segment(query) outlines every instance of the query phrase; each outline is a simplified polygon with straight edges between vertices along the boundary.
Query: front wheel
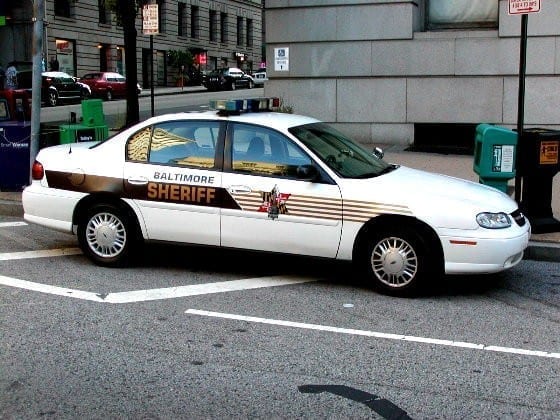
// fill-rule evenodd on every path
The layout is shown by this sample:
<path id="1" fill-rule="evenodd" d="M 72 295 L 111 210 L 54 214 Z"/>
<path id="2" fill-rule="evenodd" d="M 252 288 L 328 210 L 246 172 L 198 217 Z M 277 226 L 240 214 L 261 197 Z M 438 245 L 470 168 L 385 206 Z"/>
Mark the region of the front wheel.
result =
<path id="1" fill-rule="evenodd" d="M 86 214 L 79 223 L 77 233 L 80 246 L 85 255 L 97 264 L 103 266 L 114 267 L 123 266 L 130 260 L 132 252 L 137 242 L 137 238 L 132 220 L 128 217 L 124 211 L 115 206 L 107 204 L 99 204 L 88 210 Z"/>
<path id="2" fill-rule="evenodd" d="M 113 99 L 113 94 L 111 90 L 109 88 L 106 92 L 106 97 L 107 101 L 112 101 Z"/>
<path id="3" fill-rule="evenodd" d="M 231 89 L 232 91 L 236 90 L 236 85 L 235 81 L 232 81 L 231 84 Z"/>
<path id="4" fill-rule="evenodd" d="M 394 296 L 406 296 L 416 292 L 430 270 L 430 257 L 426 246 L 419 235 L 412 231 L 407 231 L 399 229 L 388 229 L 371 235 L 367 241 L 366 251 L 362 253 L 361 262 L 368 280 L 380 291 Z M 433 262 L 434 268 L 437 263 Z"/>

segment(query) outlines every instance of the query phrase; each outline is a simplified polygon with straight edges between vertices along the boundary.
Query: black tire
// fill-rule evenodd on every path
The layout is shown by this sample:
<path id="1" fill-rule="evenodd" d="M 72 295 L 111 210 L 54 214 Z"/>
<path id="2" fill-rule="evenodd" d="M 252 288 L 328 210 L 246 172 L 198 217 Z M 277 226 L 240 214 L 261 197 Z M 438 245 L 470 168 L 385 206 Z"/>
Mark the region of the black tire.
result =
<path id="1" fill-rule="evenodd" d="M 253 89 L 254 87 L 254 82 L 250 80 L 249 83 L 249 89 Z"/>
<path id="2" fill-rule="evenodd" d="M 236 85 L 235 81 L 232 81 L 231 84 L 231 89 L 232 91 L 236 90 Z"/>
<path id="3" fill-rule="evenodd" d="M 48 105 L 53 107 L 57 105 L 58 103 L 58 96 L 57 92 L 53 90 L 49 90 L 48 92 L 47 103 Z"/>
<path id="4" fill-rule="evenodd" d="M 95 263 L 102 266 L 111 267 L 120 267 L 129 263 L 139 243 L 137 232 L 135 225 L 131 219 L 124 211 L 113 205 L 109 204 L 98 204 L 87 210 L 83 218 L 79 221 L 77 233 L 79 243 L 83 253 Z"/>
<path id="5" fill-rule="evenodd" d="M 89 99 L 90 95 L 90 93 L 87 89 L 83 88 L 81 90 L 81 100 L 84 100 Z"/>
<path id="6" fill-rule="evenodd" d="M 430 272 L 434 272 L 439 263 L 430 255 L 429 248 L 411 226 L 408 230 L 398 228 L 381 230 L 371 234 L 365 242 L 365 250 L 361 253 L 360 264 L 366 277 L 367 282 L 382 293 L 395 296 L 411 296 L 417 293 L 420 287 L 425 281 Z"/>
<path id="7" fill-rule="evenodd" d="M 112 90 L 108 89 L 106 92 L 106 97 L 107 101 L 112 101 L 113 99 L 113 95 Z"/>

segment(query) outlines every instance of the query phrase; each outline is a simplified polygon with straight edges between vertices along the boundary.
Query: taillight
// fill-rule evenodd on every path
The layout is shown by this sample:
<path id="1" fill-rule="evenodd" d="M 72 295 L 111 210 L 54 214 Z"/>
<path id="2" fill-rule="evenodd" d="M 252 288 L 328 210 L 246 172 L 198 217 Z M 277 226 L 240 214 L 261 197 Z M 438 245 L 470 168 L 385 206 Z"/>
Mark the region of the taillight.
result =
<path id="1" fill-rule="evenodd" d="M 41 180 L 44 176 L 44 170 L 43 165 L 39 162 L 35 160 L 32 166 L 31 173 L 33 181 L 34 180 Z"/>

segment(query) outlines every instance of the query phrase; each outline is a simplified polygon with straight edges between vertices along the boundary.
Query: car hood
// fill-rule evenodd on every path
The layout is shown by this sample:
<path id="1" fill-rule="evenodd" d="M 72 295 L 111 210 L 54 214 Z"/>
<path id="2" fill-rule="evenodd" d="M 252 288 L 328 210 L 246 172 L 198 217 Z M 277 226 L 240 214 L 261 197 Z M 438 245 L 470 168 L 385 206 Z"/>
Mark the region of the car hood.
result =
<path id="1" fill-rule="evenodd" d="M 396 169 L 384 175 L 366 180 L 370 186 L 365 189 L 359 186 L 361 180 L 354 180 L 350 184 L 350 191 L 346 191 L 344 195 L 363 200 L 365 193 L 369 200 L 391 206 L 399 206 L 421 219 L 430 221 L 434 227 L 450 227 L 470 229 L 479 228 L 474 217 L 480 212 L 502 212 L 510 214 L 518 208 L 517 203 L 508 196 L 497 189 L 470 181 L 453 177 L 400 166 Z"/>

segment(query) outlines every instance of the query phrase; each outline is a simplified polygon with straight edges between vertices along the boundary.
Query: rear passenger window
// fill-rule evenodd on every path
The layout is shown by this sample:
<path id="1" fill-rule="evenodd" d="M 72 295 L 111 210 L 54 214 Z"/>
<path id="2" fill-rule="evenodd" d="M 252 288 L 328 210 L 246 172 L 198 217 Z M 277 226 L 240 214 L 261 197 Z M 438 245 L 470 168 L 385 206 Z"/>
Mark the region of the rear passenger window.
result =
<path id="1" fill-rule="evenodd" d="M 149 158 L 150 163 L 175 166 L 202 168 L 215 168 L 215 160 L 216 146 L 218 139 L 220 126 L 220 122 L 206 121 L 175 121 L 157 124 L 153 128 L 150 145 Z"/>

